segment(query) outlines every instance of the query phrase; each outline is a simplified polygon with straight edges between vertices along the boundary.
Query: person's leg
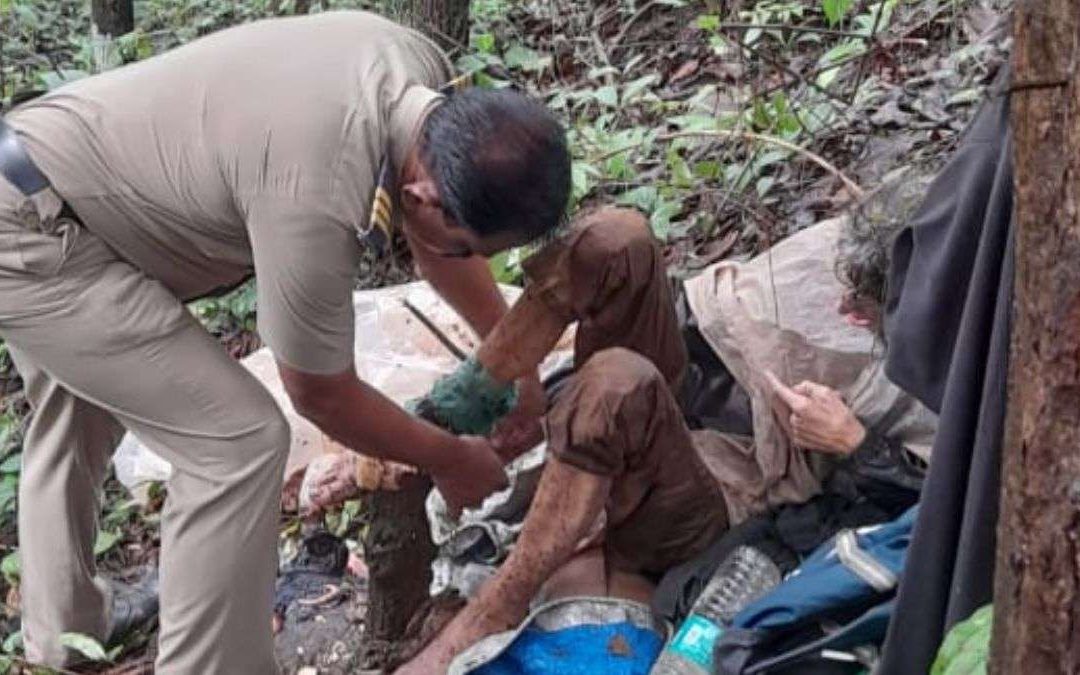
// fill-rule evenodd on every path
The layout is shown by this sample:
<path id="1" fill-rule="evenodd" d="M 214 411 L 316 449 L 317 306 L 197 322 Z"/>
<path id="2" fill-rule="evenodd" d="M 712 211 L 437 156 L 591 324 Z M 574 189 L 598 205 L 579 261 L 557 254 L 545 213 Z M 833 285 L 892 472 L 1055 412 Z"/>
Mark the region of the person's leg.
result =
<path id="1" fill-rule="evenodd" d="M 111 455 L 124 430 L 112 415 L 72 395 L 14 348 L 11 353 L 22 378 L 33 415 L 25 439 L 19 490 L 18 522 L 20 535 L 22 630 L 27 657 L 31 662 L 66 666 L 70 655 L 60 644 L 59 637 L 64 632 L 78 632 L 104 641 L 106 637 L 109 600 L 104 581 L 97 576 L 93 549 L 97 532 L 101 488 Z"/>
<path id="2" fill-rule="evenodd" d="M 549 459 L 515 548 L 497 573 L 428 648 L 400 673 L 441 673 L 451 657 L 484 636 L 508 628 L 521 621 L 542 585 L 572 558 L 600 515 L 606 513 L 605 564 L 609 572 L 654 574 L 693 555 L 727 525 L 726 513 L 719 489 L 697 457 L 676 402 L 662 374 L 645 357 L 619 347 L 595 353 L 570 380 L 548 416 Z"/>
<path id="3" fill-rule="evenodd" d="M 602 208 L 574 222 L 568 231 L 524 263 L 528 282 L 525 291 L 476 352 L 478 360 L 496 379 L 507 383 L 534 371 L 571 322 L 578 322 L 575 346 L 575 362 L 583 365 L 594 353 L 610 347 L 622 347 L 644 356 L 655 365 L 673 391 L 677 391 L 686 365 L 686 350 L 680 332 L 660 247 L 642 214 L 630 209 Z"/>
<path id="4" fill-rule="evenodd" d="M 80 231 L 75 245 L 38 232 L 19 232 L 15 242 L 45 265 L 26 266 L 27 256 L 0 260 L 0 333 L 26 359 L 39 366 L 72 396 L 112 415 L 176 468 L 162 517 L 162 549 L 160 571 L 161 616 L 157 671 L 160 675 L 220 673 L 263 675 L 277 671 L 270 632 L 280 487 L 290 437 L 288 425 L 270 394 L 220 347 L 166 288 L 123 261 L 90 232 Z M 36 584 L 52 583 L 61 589 L 72 586 L 64 565 L 49 566 Z M 54 537 L 75 527 L 65 519 L 42 531 L 22 532 L 23 538 Z M 31 439 L 26 454 L 33 458 L 53 432 L 50 424 Z M 62 497 L 42 497 L 36 508 L 63 512 Z M 36 604 L 27 608 L 29 626 L 41 625 L 34 612 L 44 611 Z M 57 635 L 34 635 L 40 643 L 52 645 Z M 53 256 L 49 247 L 63 246 L 63 256 Z M 80 434 L 78 443 L 99 442 Z"/>

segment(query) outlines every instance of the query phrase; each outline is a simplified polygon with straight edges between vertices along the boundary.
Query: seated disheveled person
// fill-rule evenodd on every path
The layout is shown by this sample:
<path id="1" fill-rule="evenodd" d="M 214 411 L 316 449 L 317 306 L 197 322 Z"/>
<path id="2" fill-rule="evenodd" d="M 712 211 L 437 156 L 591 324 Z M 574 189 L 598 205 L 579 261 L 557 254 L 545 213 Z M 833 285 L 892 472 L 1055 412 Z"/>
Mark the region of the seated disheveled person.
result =
<path id="1" fill-rule="evenodd" d="M 549 458 L 517 544 L 503 566 L 427 649 L 400 672 L 443 672 L 451 657 L 484 636 L 518 624 L 537 595 L 615 595 L 646 601 L 653 582 L 669 568 L 695 556 L 726 529 L 773 506 L 803 501 L 816 495 L 831 472 L 843 464 L 869 480 L 887 483 L 916 497 L 935 424 L 934 416 L 883 378 L 876 329 L 892 220 L 862 209 L 853 219 L 828 221 L 796 235 L 747 263 L 722 262 L 684 285 L 684 294 L 699 331 L 681 326 L 659 250 L 642 217 L 632 211 L 604 209 L 582 219 L 527 263 L 527 291 L 477 352 L 477 361 L 495 381 L 509 382 L 534 369 L 569 323 L 577 322 L 574 374 L 559 388 L 544 419 Z M 675 392 L 682 392 L 687 409 L 701 409 L 702 390 L 713 389 L 729 430 L 690 429 L 686 413 Z M 709 388 L 687 382 L 687 336 L 707 342 L 716 358 Z M 507 457 L 517 449 L 506 443 L 506 431 L 494 440 Z M 702 384 L 702 363 L 694 362 L 689 371 Z"/>

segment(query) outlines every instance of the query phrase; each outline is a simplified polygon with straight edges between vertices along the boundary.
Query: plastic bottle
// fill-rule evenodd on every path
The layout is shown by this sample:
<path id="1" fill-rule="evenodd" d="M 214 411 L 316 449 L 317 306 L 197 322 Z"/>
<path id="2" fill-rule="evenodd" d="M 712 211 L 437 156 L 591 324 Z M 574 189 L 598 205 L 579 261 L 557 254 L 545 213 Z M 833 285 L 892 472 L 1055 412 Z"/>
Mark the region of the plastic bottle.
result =
<path id="1" fill-rule="evenodd" d="M 739 546 L 723 561 L 695 603 L 685 621 L 664 649 L 651 670 L 650 675 L 713 675 L 713 647 L 719 637 L 735 615 L 754 600 L 778 585 L 782 576 L 775 563 L 763 553 L 749 546 Z"/>

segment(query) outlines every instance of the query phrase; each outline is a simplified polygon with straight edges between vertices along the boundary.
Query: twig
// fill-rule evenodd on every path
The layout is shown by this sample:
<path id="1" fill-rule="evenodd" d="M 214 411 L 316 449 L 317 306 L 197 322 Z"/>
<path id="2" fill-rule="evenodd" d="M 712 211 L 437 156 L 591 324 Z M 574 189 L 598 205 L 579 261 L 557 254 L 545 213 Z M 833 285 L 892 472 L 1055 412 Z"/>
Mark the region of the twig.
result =
<path id="1" fill-rule="evenodd" d="M 620 31 L 612 40 L 612 47 L 618 47 L 627 34 L 630 28 L 639 20 L 651 9 L 659 3 L 655 0 L 651 0 L 646 3 L 624 23 Z"/>
<path id="2" fill-rule="evenodd" d="M 737 44 L 749 51 L 755 56 L 764 60 L 771 65 L 784 71 L 804 84 L 818 91 L 836 102 L 843 103 L 846 107 L 850 107 L 850 103 L 846 101 L 841 97 L 825 88 L 813 81 L 808 79 L 798 72 L 778 60 L 755 47 L 740 40 L 735 40 Z"/>
<path id="3" fill-rule="evenodd" d="M 24 668 L 37 673 L 36 669 L 40 667 L 40 664 L 36 664 L 29 661 L 22 657 L 15 655 L 7 655 L 7 657 Z M 77 672 L 57 667 L 51 667 L 51 672 L 60 675 L 80 675 Z"/>
<path id="4" fill-rule="evenodd" d="M 453 342 L 438 326 L 407 298 L 403 298 L 401 303 L 438 339 L 440 343 L 452 353 L 459 361 L 467 361 L 468 355 Z"/>
<path id="5" fill-rule="evenodd" d="M 674 132 L 658 135 L 651 140 L 664 142 L 681 138 L 738 138 L 744 140 L 762 142 L 786 149 L 801 155 L 810 160 L 841 181 L 846 189 L 854 198 L 859 199 L 863 197 L 865 191 L 836 167 L 819 155 L 807 149 L 777 137 L 748 132 L 721 130 L 698 130 Z M 639 147 L 650 141 L 648 139 L 590 158 L 594 162 L 598 162 Z"/>
<path id="6" fill-rule="evenodd" d="M 804 76 L 807 79 L 814 78 L 826 71 L 840 68 L 863 58 L 864 54 L 860 53 L 839 60 L 833 63 L 822 65 L 814 69 Z M 765 96 L 781 89 L 786 88 L 787 83 L 781 83 L 769 87 L 759 93 L 758 96 Z M 879 44 L 875 42 L 869 47 L 877 48 Z M 906 82 L 904 86 L 908 86 Z"/>
<path id="7" fill-rule="evenodd" d="M 296 600 L 297 604 L 303 606 L 319 606 L 337 598 L 343 594 L 343 590 L 339 585 L 331 584 L 326 584 L 323 589 L 325 593 L 314 598 L 301 598 Z"/>
<path id="8" fill-rule="evenodd" d="M 849 31 L 811 26 L 800 26 L 781 24 L 728 23 L 722 23 L 718 26 L 718 30 L 750 30 L 755 29 L 803 32 L 845 37 L 852 37 L 866 39 L 866 35 L 856 31 Z"/>
<path id="9" fill-rule="evenodd" d="M 869 60 L 874 53 L 873 49 L 867 49 L 859 65 L 855 83 L 848 103 L 853 104 L 864 77 L 867 64 Z M 872 45 L 876 40 L 876 36 L 880 26 L 882 18 L 885 12 L 884 1 L 878 7 L 875 18 L 867 43 Z"/>
<path id="10" fill-rule="evenodd" d="M 607 68 L 612 69 L 614 67 L 604 47 L 601 39 L 597 31 L 593 30 L 591 34 L 594 46 L 596 49 L 603 63 Z M 615 84 L 615 80 L 613 74 L 609 72 L 604 77 L 605 84 L 611 85 Z"/>

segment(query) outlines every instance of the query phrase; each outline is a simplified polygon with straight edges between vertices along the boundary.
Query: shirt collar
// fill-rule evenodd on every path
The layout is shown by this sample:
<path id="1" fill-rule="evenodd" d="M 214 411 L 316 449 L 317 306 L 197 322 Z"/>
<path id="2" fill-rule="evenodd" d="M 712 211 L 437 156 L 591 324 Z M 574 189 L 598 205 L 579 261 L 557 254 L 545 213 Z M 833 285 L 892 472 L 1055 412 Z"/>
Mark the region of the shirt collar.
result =
<path id="1" fill-rule="evenodd" d="M 443 98 L 441 94 L 422 85 L 414 85 L 405 90 L 390 112 L 389 127 L 389 156 L 396 178 L 404 166 L 410 150 L 414 145 L 419 135 L 422 123 L 428 114 Z"/>

